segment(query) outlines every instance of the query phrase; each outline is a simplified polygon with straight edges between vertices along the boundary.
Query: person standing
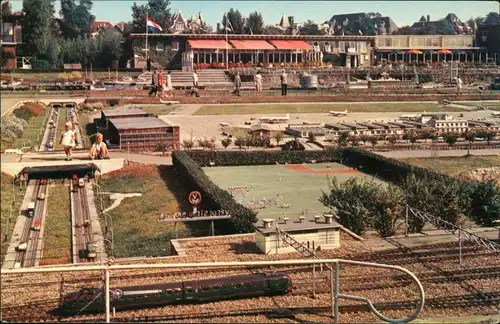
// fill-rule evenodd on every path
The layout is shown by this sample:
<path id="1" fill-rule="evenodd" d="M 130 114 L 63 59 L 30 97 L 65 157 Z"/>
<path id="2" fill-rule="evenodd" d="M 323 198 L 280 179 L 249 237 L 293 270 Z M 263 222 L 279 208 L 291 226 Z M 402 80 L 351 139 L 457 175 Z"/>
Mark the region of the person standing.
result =
<path id="1" fill-rule="evenodd" d="M 280 78 L 281 82 L 282 96 L 286 96 L 287 94 L 287 75 L 284 69 L 283 68 Z"/>
<path id="2" fill-rule="evenodd" d="M 171 77 L 171 71 L 168 71 L 167 73 L 166 80 L 165 85 L 166 83 L 166 94 L 169 96 L 173 96 L 173 87 Z"/>
<path id="3" fill-rule="evenodd" d="M 460 95 L 462 92 L 462 81 L 460 77 L 458 75 L 456 80 L 457 86 L 457 95 Z"/>
<path id="4" fill-rule="evenodd" d="M 65 130 L 62 134 L 60 143 L 64 148 L 64 149 L 66 156 L 66 161 L 71 161 L 72 159 L 72 150 L 76 145 L 75 140 L 76 142 L 76 135 L 74 131 L 72 130 L 73 126 L 71 122 L 67 122 L 66 124 L 65 122 Z"/>
<path id="5" fill-rule="evenodd" d="M 238 71 L 237 70 L 234 81 L 234 85 L 235 87 L 234 92 L 237 96 L 241 96 L 240 92 L 241 84 L 241 78 Z"/>
<path id="6" fill-rule="evenodd" d="M 196 69 L 195 71 L 194 69 L 192 77 L 193 79 L 193 87 L 191 93 L 191 95 L 195 94 L 197 98 L 198 96 L 199 98 L 198 87 L 198 77 Z"/>
<path id="7" fill-rule="evenodd" d="M 262 92 L 262 76 L 258 70 L 254 78 L 254 82 L 256 89 L 257 94 L 260 94 L 258 93 Z"/>
<path id="8" fill-rule="evenodd" d="M 153 70 L 152 77 L 151 89 L 149 93 L 149 97 L 150 96 L 154 94 L 156 96 L 157 93 L 158 77 L 156 73 L 156 70 Z"/>
<path id="9" fill-rule="evenodd" d="M 163 89 L 163 73 L 161 69 L 158 73 L 158 79 L 157 88 L 160 94 L 162 93 Z M 158 96 L 158 91 L 157 94 Z"/>

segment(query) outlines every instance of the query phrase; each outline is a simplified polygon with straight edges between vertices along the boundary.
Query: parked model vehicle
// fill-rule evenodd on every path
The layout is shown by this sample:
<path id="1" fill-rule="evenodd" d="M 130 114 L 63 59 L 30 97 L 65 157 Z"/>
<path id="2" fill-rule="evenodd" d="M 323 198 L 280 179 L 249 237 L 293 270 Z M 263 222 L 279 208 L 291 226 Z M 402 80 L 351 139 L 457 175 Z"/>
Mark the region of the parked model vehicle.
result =
<path id="1" fill-rule="evenodd" d="M 28 216 L 33 217 L 35 212 L 35 202 L 31 202 L 28 205 L 28 207 L 27 212 Z"/>

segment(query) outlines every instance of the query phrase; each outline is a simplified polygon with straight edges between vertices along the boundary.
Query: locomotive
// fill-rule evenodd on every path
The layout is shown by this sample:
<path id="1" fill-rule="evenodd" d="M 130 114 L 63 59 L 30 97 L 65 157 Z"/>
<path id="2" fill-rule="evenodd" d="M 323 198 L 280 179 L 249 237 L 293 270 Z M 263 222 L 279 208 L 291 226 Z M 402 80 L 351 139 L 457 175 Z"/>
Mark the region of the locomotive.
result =
<path id="1" fill-rule="evenodd" d="M 115 288 L 110 288 L 110 307 L 118 310 L 122 310 L 153 307 L 176 304 L 212 302 L 221 300 L 247 298 L 265 296 L 284 295 L 293 291 L 293 284 L 288 274 L 280 273 L 270 274 L 262 273 L 234 276 L 221 278 L 158 284 Z M 84 288 L 79 291 L 69 293 L 63 296 L 59 309 L 63 314 L 70 315 L 84 311 L 94 313 L 104 312 L 105 302 L 103 290 L 98 288 Z"/>

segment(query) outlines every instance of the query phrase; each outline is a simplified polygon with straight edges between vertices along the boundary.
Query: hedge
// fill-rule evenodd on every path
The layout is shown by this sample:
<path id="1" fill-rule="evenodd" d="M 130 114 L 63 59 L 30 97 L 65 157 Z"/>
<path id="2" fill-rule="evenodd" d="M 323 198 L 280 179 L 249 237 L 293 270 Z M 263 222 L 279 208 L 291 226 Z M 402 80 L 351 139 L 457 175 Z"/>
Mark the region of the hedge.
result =
<path id="1" fill-rule="evenodd" d="M 230 166 L 253 165 L 269 165 L 279 163 L 297 164 L 308 163 L 315 161 L 319 163 L 326 162 L 338 161 L 340 156 L 340 151 L 337 149 L 327 149 L 329 150 L 306 151 L 203 151 L 199 150 L 185 151 L 187 155 L 202 167 L 213 166 Z"/>
<path id="2" fill-rule="evenodd" d="M 227 210 L 233 217 L 229 220 L 221 220 L 222 230 L 226 233 L 246 233 L 255 231 L 253 226 L 257 221 L 256 213 L 236 202 L 232 196 L 227 191 L 222 189 L 212 182 L 204 172 L 196 161 L 191 158 L 185 151 L 175 151 L 172 157 L 172 161 L 176 172 L 189 190 L 196 190 L 200 192 L 202 196 L 202 205 L 204 209 L 211 210 Z"/>

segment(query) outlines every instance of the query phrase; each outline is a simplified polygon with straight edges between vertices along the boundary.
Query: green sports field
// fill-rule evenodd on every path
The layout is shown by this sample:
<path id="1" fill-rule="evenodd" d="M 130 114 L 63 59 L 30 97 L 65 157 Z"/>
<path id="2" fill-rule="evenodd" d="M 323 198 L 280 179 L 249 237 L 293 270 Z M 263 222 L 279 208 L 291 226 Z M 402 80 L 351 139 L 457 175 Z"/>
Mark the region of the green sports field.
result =
<path id="1" fill-rule="evenodd" d="M 235 199 L 245 205 L 259 205 L 258 200 L 268 200 L 266 207 L 262 209 L 256 209 L 259 219 L 266 218 L 280 218 L 287 217 L 294 220 L 303 214 L 310 219 L 317 213 L 322 213 L 329 210 L 318 200 L 321 195 L 321 190 L 327 191 L 332 178 L 337 177 L 341 182 L 353 177 L 365 177 L 370 178 L 370 176 L 351 169 L 343 165 L 335 163 L 328 164 L 324 163 L 316 164 L 291 165 L 242 166 L 230 167 L 212 167 L 204 168 L 204 172 L 221 188 L 226 190 L 231 187 L 247 187 L 247 191 L 237 190 L 233 192 Z M 288 204 L 289 208 L 284 208 L 283 204 Z M 279 201 L 274 201 L 278 195 Z"/>

